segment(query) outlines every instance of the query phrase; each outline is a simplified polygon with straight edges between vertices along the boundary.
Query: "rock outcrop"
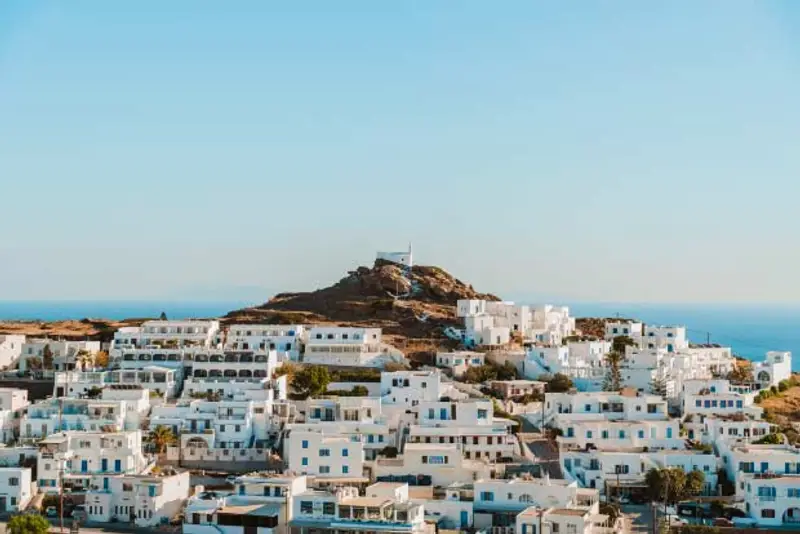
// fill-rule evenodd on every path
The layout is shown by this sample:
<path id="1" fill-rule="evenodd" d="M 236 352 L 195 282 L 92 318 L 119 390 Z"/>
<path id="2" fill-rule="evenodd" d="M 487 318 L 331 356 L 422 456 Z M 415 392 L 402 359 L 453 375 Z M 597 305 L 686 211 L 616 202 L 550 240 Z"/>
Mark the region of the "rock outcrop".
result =
<path id="1" fill-rule="evenodd" d="M 341 326 L 374 326 L 382 328 L 387 341 L 418 360 L 425 360 L 429 353 L 449 343 L 442 331 L 449 326 L 459 326 L 463 323 L 455 317 L 455 306 L 458 299 L 500 300 L 497 296 L 477 292 L 472 286 L 457 279 L 441 268 L 430 266 L 414 266 L 407 272 L 403 266 L 378 259 L 372 267 L 358 267 L 332 286 L 311 292 L 277 294 L 263 305 L 230 312 L 223 320 L 227 323 L 304 323 L 333 324 Z"/>

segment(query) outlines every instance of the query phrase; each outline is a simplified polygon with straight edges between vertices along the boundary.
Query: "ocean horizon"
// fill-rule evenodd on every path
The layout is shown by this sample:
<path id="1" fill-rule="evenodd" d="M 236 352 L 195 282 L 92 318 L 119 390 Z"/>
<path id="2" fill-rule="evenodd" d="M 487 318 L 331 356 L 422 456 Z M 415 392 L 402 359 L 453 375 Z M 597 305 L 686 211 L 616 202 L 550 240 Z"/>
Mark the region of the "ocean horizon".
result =
<path id="1" fill-rule="evenodd" d="M 650 324 L 685 325 L 691 342 L 699 343 L 710 342 L 732 347 L 734 354 L 755 361 L 762 360 L 766 352 L 771 350 L 788 351 L 800 356 L 800 306 L 782 305 L 663 304 L 566 302 L 575 317 L 614 317 L 635 318 Z M 163 311 L 171 319 L 219 317 L 233 310 L 262 303 L 263 301 L 226 300 L 211 301 L 111 300 L 85 301 L 0 301 L 0 320 L 50 321 L 91 318 L 102 318 L 116 320 L 131 318 L 158 318 Z M 800 371 L 800 358 L 793 359 L 793 370 Z"/>

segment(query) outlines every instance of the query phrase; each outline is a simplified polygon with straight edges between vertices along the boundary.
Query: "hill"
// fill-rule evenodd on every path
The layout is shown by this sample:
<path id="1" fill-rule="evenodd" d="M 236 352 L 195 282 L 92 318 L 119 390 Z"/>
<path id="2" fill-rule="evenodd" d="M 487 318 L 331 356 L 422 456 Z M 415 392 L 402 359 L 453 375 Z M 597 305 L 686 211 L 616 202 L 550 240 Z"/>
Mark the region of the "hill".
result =
<path id="1" fill-rule="evenodd" d="M 311 292 L 283 293 L 276 295 L 263 305 L 232 311 L 223 318 L 224 323 L 325 324 L 344 326 L 371 326 L 383 328 L 385 340 L 407 353 L 409 357 L 421 361 L 438 347 L 450 344 L 443 332 L 444 328 L 463 324 L 455 317 L 455 306 L 458 299 L 500 300 L 497 296 L 477 292 L 472 286 L 461 281 L 439 267 L 429 266 L 413 266 L 407 279 L 403 274 L 403 266 L 378 259 L 372 267 L 359 267 L 331 286 Z"/>
<path id="2" fill-rule="evenodd" d="M 0 321 L 0 334 L 21 335 L 37 337 L 78 341 L 85 340 L 97 340 L 107 342 L 112 340 L 116 330 L 123 327 L 140 325 L 146 319 L 127 319 L 119 321 L 104 319 L 94 319 L 86 318 L 78 320 L 68 320 L 48 322 L 44 321 Z"/>

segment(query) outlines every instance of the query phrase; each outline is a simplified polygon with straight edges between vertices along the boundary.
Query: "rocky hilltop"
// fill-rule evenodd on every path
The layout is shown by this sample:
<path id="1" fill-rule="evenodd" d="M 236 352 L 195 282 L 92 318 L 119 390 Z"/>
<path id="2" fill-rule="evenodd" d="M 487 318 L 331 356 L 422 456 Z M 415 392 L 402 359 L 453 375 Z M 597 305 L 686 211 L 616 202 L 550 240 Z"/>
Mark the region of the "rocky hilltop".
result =
<path id="1" fill-rule="evenodd" d="M 472 286 L 461 281 L 442 269 L 434 266 L 413 266 L 406 278 L 403 266 L 378 259 L 372 267 L 359 267 L 331 286 L 311 292 L 289 293 L 278 294 L 262 305 L 234 311 L 224 317 L 224 323 L 327 324 L 343 326 L 373 326 L 382 328 L 386 340 L 416 359 L 424 359 L 424 355 L 449 342 L 442 332 L 448 326 L 459 326 L 462 322 L 455 317 L 455 306 L 458 299 L 500 300 L 497 296 L 477 292 Z"/>

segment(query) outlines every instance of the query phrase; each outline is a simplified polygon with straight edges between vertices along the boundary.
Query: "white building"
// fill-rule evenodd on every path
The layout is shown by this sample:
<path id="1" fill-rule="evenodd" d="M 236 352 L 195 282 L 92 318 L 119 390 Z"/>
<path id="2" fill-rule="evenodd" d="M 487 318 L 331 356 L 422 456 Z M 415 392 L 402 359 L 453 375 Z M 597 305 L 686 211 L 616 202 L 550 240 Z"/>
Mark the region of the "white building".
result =
<path id="1" fill-rule="evenodd" d="M 230 351 L 218 351 L 195 353 L 192 365 L 192 378 L 226 378 L 230 379 L 245 378 L 271 378 L 274 372 L 278 367 L 278 353 L 272 350 L 255 353 L 248 351 L 240 351 L 236 352 Z"/>
<path id="2" fill-rule="evenodd" d="M 344 437 L 351 441 L 360 441 L 363 445 L 366 460 L 373 460 L 384 447 L 397 447 L 396 434 L 397 427 L 390 425 L 387 417 L 383 416 L 380 398 L 368 397 L 336 397 L 338 398 L 311 399 L 306 404 L 304 421 L 287 425 L 290 437 L 285 442 L 286 456 L 290 455 L 289 449 L 297 446 L 297 440 L 291 437 L 295 432 L 302 433 L 310 431 L 319 432 L 330 437 Z"/>
<path id="3" fill-rule="evenodd" d="M 655 349 L 658 348 L 663 348 L 670 352 L 676 352 L 680 350 L 689 348 L 688 338 L 686 336 L 686 330 L 685 326 L 667 326 L 645 325 L 641 343 L 643 348 Z"/>
<path id="4" fill-rule="evenodd" d="M 702 418 L 702 422 L 690 422 L 684 423 L 687 429 L 689 439 L 699 440 L 708 444 L 713 444 L 722 440 L 746 443 L 762 439 L 773 431 L 774 425 L 766 421 L 754 419 L 750 417 L 735 415 L 737 416 L 707 416 Z"/>
<path id="5" fill-rule="evenodd" d="M 714 379 L 710 380 L 684 380 L 682 395 L 682 411 L 684 415 L 719 416 L 731 416 L 737 414 L 748 415 L 760 419 L 763 409 L 754 405 L 755 394 L 742 387 L 732 386 L 727 379 Z"/>
<path id="6" fill-rule="evenodd" d="M 584 506 L 572 508 L 562 508 L 552 507 L 548 508 L 530 507 L 517 515 L 515 527 L 517 533 L 536 534 L 543 532 L 562 532 L 579 534 L 609 534 L 622 532 L 622 519 L 618 519 L 619 524 L 610 524 L 610 517 L 600 513 L 592 507 Z"/>
<path id="7" fill-rule="evenodd" d="M 238 324 L 237 324 L 229 326 L 224 338 L 224 346 L 227 351 L 257 351 L 261 352 L 276 351 L 281 355 L 281 359 L 299 360 L 301 344 L 305 334 L 305 327 L 301 325 Z"/>
<path id="8" fill-rule="evenodd" d="M 494 461 L 513 458 L 515 454 L 519 454 L 519 443 L 510 430 L 516 424 L 513 420 L 495 418 L 493 404 L 491 400 L 472 399 L 464 401 L 425 401 L 418 405 L 418 424 L 410 425 L 408 443 L 428 444 L 435 443 L 456 445 L 466 459 L 484 459 Z"/>
<path id="9" fill-rule="evenodd" d="M 22 467 L 0 467 L 0 513 L 21 512 L 27 507 L 33 496 L 32 473 L 30 468 Z"/>
<path id="10" fill-rule="evenodd" d="M 79 366 L 79 354 L 86 352 L 92 360 L 101 349 L 101 341 L 62 341 L 46 339 L 32 339 L 28 338 L 23 345 L 19 360 L 19 371 L 26 371 L 31 369 L 30 361 L 34 359 L 38 362 L 37 367 L 42 368 L 47 367 L 45 360 L 48 352 L 52 357 L 52 368 L 57 371 L 72 370 Z"/>
<path id="11" fill-rule="evenodd" d="M 440 371 L 407 371 L 385 372 L 381 373 L 381 396 L 383 405 L 401 405 L 409 407 L 415 406 L 422 401 L 438 401 L 444 392 Z"/>
<path id="12" fill-rule="evenodd" d="M 359 496 L 357 490 L 351 487 L 340 488 L 334 491 L 309 490 L 297 496 L 294 500 L 293 518 L 290 523 L 293 532 L 300 534 L 309 534 L 313 533 L 330 534 L 345 531 L 359 531 L 367 525 L 370 532 L 381 533 L 389 533 L 404 532 L 414 534 L 432 534 L 436 531 L 432 525 L 426 525 L 424 518 L 424 505 L 413 503 L 409 498 L 408 484 L 376 483 L 366 489 L 366 496 Z"/>
<path id="13" fill-rule="evenodd" d="M 110 353 L 111 358 L 117 359 L 126 351 L 133 349 L 178 348 L 203 347 L 209 348 L 213 346 L 220 328 L 219 320 L 152 320 L 144 322 L 140 327 L 125 327 L 118 330 L 115 334 Z"/>
<path id="14" fill-rule="evenodd" d="M 20 422 L 20 437 L 24 439 L 31 438 L 43 438 L 60 431 L 83 431 L 98 432 L 103 431 L 114 432 L 137 429 L 141 415 L 139 403 L 135 401 L 119 400 L 63 398 L 59 399 L 48 399 L 31 404 Z"/>
<path id="15" fill-rule="evenodd" d="M 651 469 L 679 467 L 688 473 L 694 470 L 701 471 L 704 475 L 706 491 L 716 491 L 718 460 L 715 455 L 692 450 L 676 450 L 646 451 L 630 448 L 621 450 L 607 450 L 593 449 L 586 451 L 574 450 L 562 451 L 560 456 L 561 466 L 566 479 L 576 481 L 582 486 L 605 491 L 606 487 L 615 487 L 619 484 L 620 491 L 625 493 L 630 486 L 644 486 L 646 473 Z"/>
<path id="16" fill-rule="evenodd" d="M 295 497 L 307 491 L 307 476 L 274 475 L 255 473 L 239 477 L 235 481 L 233 494 L 207 491 L 203 491 L 193 497 L 186 506 L 183 528 L 183 534 L 244 534 L 251 531 L 259 532 L 288 531 L 287 525 L 292 518 Z"/>
<path id="17" fill-rule="evenodd" d="M 485 364 L 485 357 L 484 353 L 468 351 L 456 351 L 452 352 L 438 352 L 436 356 L 436 366 L 447 369 L 453 377 L 459 378 L 463 376 L 467 369 L 474 366 L 481 366 Z"/>
<path id="18" fill-rule="evenodd" d="M 112 475 L 139 474 L 146 470 L 151 460 L 143 455 L 141 430 L 117 432 L 78 432 L 72 431 L 53 434 L 39 442 L 39 454 L 37 464 L 38 485 L 41 491 L 58 492 L 62 482 L 73 492 L 84 492 L 96 487 L 108 489 Z"/>
<path id="19" fill-rule="evenodd" d="M 554 479 L 514 478 L 497 480 L 479 480 L 474 485 L 474 529 L 491 529 L 504 528 L 507 534 L 514 534 L 518 515 L 532 506 L 548 508 L 555 507 L 574 509 L 587 509 L 599 514 L 599 496 L 596 490 L 582 489 L 574 482 Z M 531 532 L 526 528 L 523 532 Z"/>
<path id="20" fill-rule="evenodd" d="M 744 497 L 747 491 L 747 482 L 755 475 L 762 477 L 785 475 L 800 475 L 800 450 L 787 444 L 779 445 L 764 445 L 748 444 L 726 440 L 717 441 L 717 447 L 728 477 L 735 484 L 737 497 Z"/>
<path id="21" fill-rule="evenodd" d="M 14 388 L 0 388 L 0 439 L 6 442 L 18 436 L 20 419 L 29 404 L 27 390 Z"/>
<path id="22" fill-rule="evenodd" d="M 309 329 L 305 349 L 301 359 L 304 363 L 323 365 L 360 366 L 383 368 L 388 362 L 404 362 L 404 356 L 399 350 L 383 342 L 381 328 L 338 327 L 319 326 Z"/>
<path id="23" fill-rule="evenodd" d="M 0 335 L 0 369 L 9 369 L 14 368 L 17 364 L 23 351 L 23 346 L 26 340 L 26 336 L 22 335 Z"/>
<path id="24" fill-rule="evenodd" d="M 780 352 L 772 351 L 767 353 L 764 361 L 753 363 L 753 375 L 756 381 L 762 385 L 762 388 L 767 388 L 771 386 L 777 386 L 778 383 L 791 377 L 792 361 L 792 356 L 790 352 Z"/>
<path id="25" fill-rule="evenodd" d="M 768 475 L 753 474 L 743 477 L 744 490 L 745 510 L 759 527 L 781 527 L 796 530 L 800 525 L 800 474 Z"/>
<path id="26" fill-rule="evenodd" d="M 313 427 L 307 430 L 303 429 L 292 430 L 287 438 L 286 451 L 289 470 L 296 473 L 317 476 L 322 478 L 335 477 L 363 477 L 364 457 L 364 446 L 361 441 L 341 436 L 329 436 Z"/>
<path id="27" fill-rule="evenodd" d="M 110 386 L 121 386 L 142 389 L 164 398 L 173 398 L 179 389 L 181 376 L 180 371 L 162 366 L 148 365 L 135 370 L 93 371 L 81 372 L 77 371 L 59 372 L 55 373 L 54 396 L 58 397 L 65 396 L 78 398 L 93 394 Z"/>
<path id="28" fill-rule="evenodd" d="M 667 402 L 659 396 L 642 394 L 630 389 L 624 389 L 620 392 L 585 392 L 563 393 L 547 393 L 545 397 L 545 413 L 546 421 L 557 420 L 559 426 L 563 426 L 563 422 L 578 419 L 586 419 L 593 415 L 600 415 L 610 420 L 625 420 L 629 421 L 644 420 L 662 420 L 668 417 Z"/>
<path id="29" fill-rule="evenodd" d="M 629 337 L 638 343 L 643 334 L 643 326 L 641 322 L 626 320 L 618 320 L 614 321 L 607 321 L 605 324 L 605 339 L 612 342 L 614 338 L 622 336 Z"/>
<path id="30" fill-rule="evenodd" d="M 487 459 L 466 459 L 462 453 L 459 444 L 409 443 L 404 446 L 403 453 L 394 458 L 379 458 L 374 462 L 373 471 L 377 481 L 403 481 L 412 480 L 423 485 L 444 486 L 462 482 L 490 478 L 503 471 Z"/>
<path id="31" fill-rule="evenodd" d="M 124 474 L 101 477 L 101 486 L 94 485 L 86 492 L 85 505 L 89 522 L 109 522 L 132 523 L 139 527 L 153 527 L 167 524 L 180 514 L 190 493 L 190 475 L 188 471 L 180 472 L 168 468 L 160 472 L 137 475 Z"/>

